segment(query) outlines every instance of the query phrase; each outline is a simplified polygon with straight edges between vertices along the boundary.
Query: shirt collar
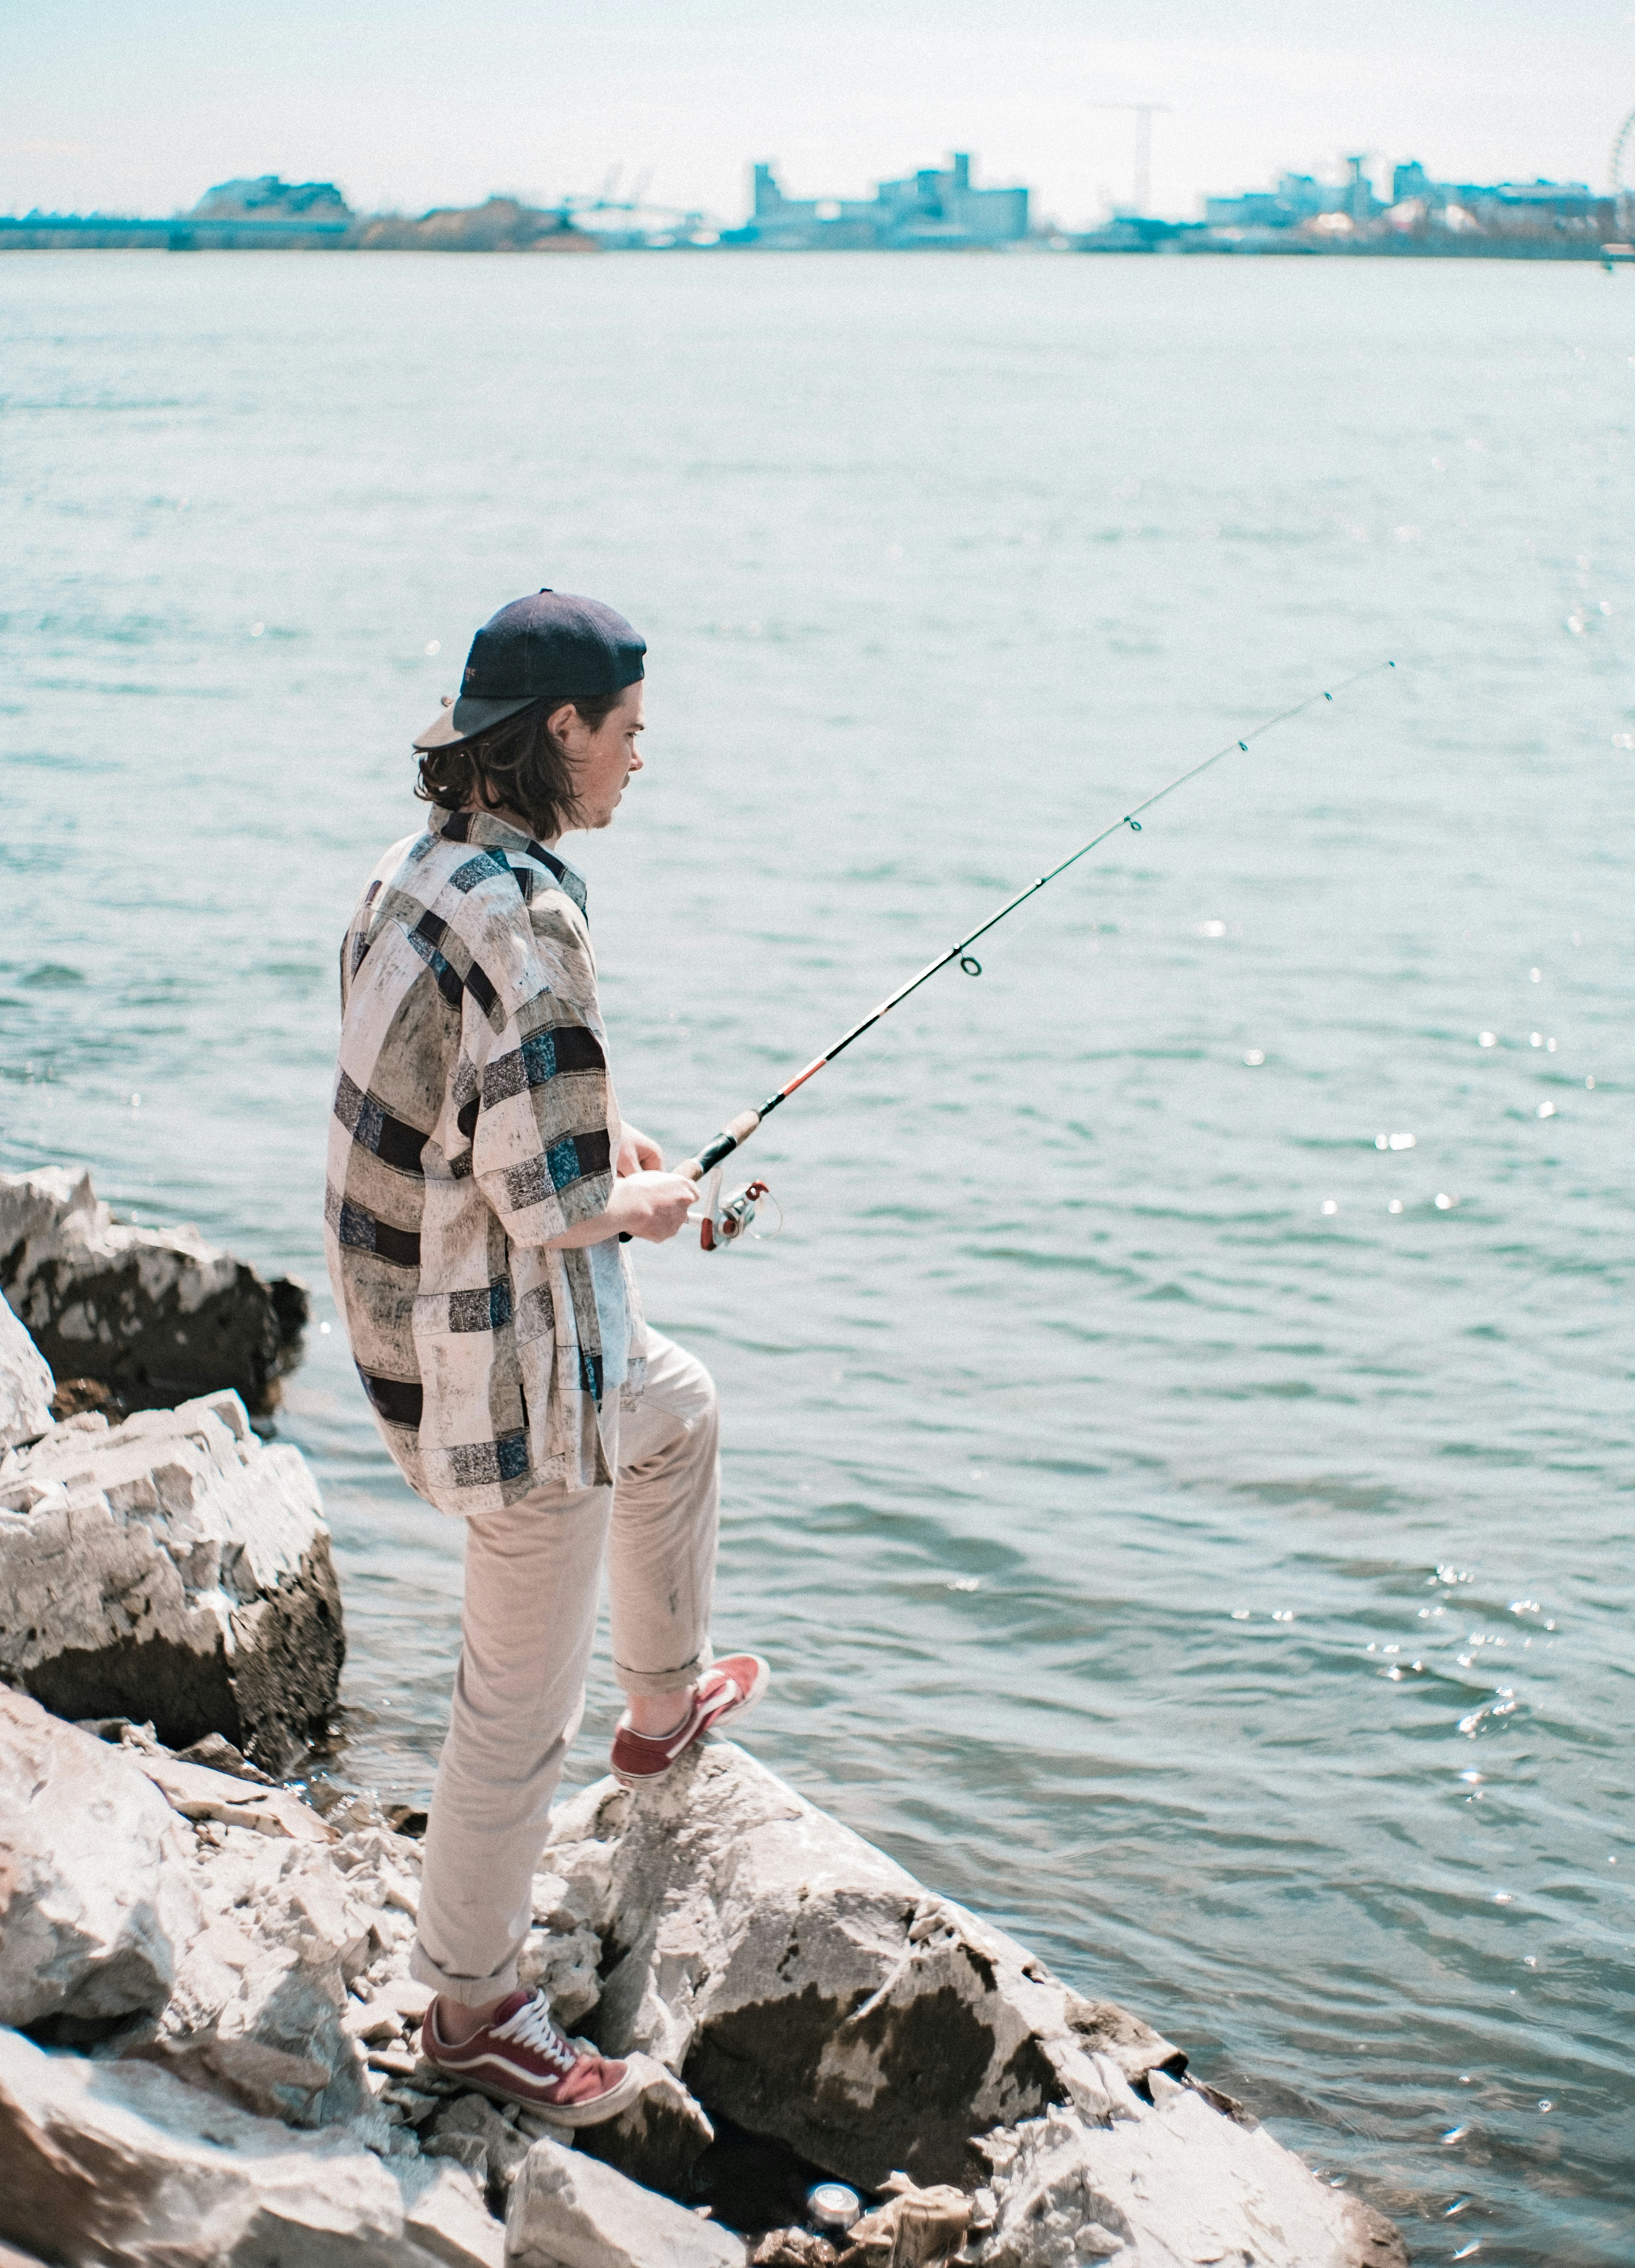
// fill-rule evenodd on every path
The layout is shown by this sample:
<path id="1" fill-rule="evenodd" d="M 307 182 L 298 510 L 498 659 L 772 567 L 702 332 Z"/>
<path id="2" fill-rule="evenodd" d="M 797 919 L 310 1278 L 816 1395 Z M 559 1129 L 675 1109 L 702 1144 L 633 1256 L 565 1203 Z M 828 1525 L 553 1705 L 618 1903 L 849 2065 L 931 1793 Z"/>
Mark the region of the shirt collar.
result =
<path id="1" fill-rule="evenodd" d="M 584 878 L 575 867 L 527 834 L 526 830 L 490 813 L 468 811 L 450 812 L 434 806 L 428 817 L 428 830 L 447 841 L 468 843 L 506 852 L 512 858 L 522 858 L 544 867 L 584 915 L 587 915 L 587 889 Z"/>

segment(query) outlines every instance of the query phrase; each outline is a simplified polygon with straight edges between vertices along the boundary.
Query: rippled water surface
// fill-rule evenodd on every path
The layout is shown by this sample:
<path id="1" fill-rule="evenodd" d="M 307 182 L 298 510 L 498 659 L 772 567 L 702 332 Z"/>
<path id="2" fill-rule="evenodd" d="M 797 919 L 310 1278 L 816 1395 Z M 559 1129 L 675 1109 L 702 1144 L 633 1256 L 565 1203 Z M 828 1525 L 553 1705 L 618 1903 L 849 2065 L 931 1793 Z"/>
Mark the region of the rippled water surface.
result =
<path id="1" fill-rule="evenodd" d="M 148 1223 L 186 1221 L 321 1285 L 321 1169 L 340 931 L 363 874 L 413 819 L 406 750 L 494 605 L 543 582 L 608 596 L 650 638 L 648 765 L 612 832 L 582 846 L 625 1107 L 670 1145 L 693 1147 L 1020 880 L 1244 725 L 1388 655 L 1399 665 L 1253 746 L 1119 836 L 983 946 L 980 983 L 948 973 L 786 1108 L 752 1153 L 785 1210 L 782 1237 L 725 1258 L 643 1250 L 650 1312 L 713 1365 L 726 1407 L 728 1506 L 717 1635 L 775 1658 L 756 1751 L 938 1886 L 1007 1922 L 1083 1988 L 1130 2000 L 1320 2166 L 1401 2218 L 1416 2259 L 1610 2268 L 1635 2255 L 1630 1790 L 1631 635 L 1635 281 L 1582 267 L 844 258 L 523 260 L 79 254 L 4 261 L 3 1162 L 88 1161 L 104 1194 Z M 395 1478 L 334 1331 L 317 1335 L 278 1425 L 316 1460 L 340 1548 L 350 1631 L 349 1769 L 398 1795 L 428 1786 L 456 1643 L 460 1538 Z M 615 1705 L 603 1662 L 575 1769 L 593 1777 Z"/>

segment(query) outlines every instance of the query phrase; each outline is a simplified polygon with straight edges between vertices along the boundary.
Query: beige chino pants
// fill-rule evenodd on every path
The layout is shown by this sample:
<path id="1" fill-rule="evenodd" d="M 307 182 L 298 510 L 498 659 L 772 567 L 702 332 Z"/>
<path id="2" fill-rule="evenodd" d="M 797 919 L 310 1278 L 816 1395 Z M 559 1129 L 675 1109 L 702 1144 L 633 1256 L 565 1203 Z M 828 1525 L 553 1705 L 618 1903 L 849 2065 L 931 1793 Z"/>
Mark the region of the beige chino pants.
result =
<path id="1" fill-rule="evenodd" d="M 453 2000 L 478 2007 L 517 1987 L 517 1955 L 532 1923 L 531 1889 L 565 1757 L 580 1727 L 605 1562 L 608 1565 L 615 1674 L 627 1694 L 655 1696 L 688 1687 L 711 1659 L 708 1633 L 719 1515 L 718 1427 L 714 1385 L 701 1364 L 662 1336 L 649 1330 L 646 1382 L 636 1410 L 604 1409 L 601 1429 L 616 1484 L 586 1491 L 541 1491 L 502 1512 L 468 1518 L 461 1645 L 448 1734 L 438 1768 L 426 1838 L 412 1976 Z"/>

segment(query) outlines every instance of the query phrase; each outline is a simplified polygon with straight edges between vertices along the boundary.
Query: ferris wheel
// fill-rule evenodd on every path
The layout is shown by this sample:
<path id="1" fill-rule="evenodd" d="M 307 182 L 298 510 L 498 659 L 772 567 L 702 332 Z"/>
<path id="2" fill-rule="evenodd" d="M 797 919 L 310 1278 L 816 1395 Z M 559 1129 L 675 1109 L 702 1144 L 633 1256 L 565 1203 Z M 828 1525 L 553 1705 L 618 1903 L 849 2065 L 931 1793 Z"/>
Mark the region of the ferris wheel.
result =
<path id="1" fill-rule="evenodd" d="M 1611 159 L 1611 190 L 1622 231 L 1626 233 L 1635 226 L 1635 110 L 1625 120 L 1614 143 Z"/>

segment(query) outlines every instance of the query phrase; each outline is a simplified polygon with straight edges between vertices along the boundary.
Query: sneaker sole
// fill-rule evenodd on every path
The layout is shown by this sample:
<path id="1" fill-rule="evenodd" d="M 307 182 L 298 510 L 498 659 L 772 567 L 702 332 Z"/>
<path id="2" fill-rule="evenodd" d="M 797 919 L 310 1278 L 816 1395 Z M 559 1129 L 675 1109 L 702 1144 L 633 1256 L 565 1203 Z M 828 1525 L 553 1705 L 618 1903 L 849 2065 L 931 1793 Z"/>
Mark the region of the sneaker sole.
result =
<path id="1" fill-rule="evenodd" d="M 508 2102 L 534 2111 L 542 2118 L 570 2130 L 595 2125 L 619 2116 L 637 2100 L 643 2088 L 639 2075 L 628 2066 L 622 2080 L 600 2095 L 581 2102 L 558 2104 L 543 2102 L 536 2094 L 507 2088 L 503 2082 L 442 2062 L 423 2053 L 422 2059 L 440 2077 L 456 2081 L 490 2098 Z"/>
<path id="2" fill-rule="evenodd" d="M 622 1786 L 632 1790 L 655 1785 L 669 1775 L 686 1755 L 725 1726 L 738 1722 L 756 1706 L 767 1690 L 771 1673 L 770 1664 L 761 1661 L 748 1695 L 717 1717 L 707 1729 L 698 1734 L 670 1764 L 650 1774 L 631 1774 L 609 1762 L 610 1773 Z"/>

